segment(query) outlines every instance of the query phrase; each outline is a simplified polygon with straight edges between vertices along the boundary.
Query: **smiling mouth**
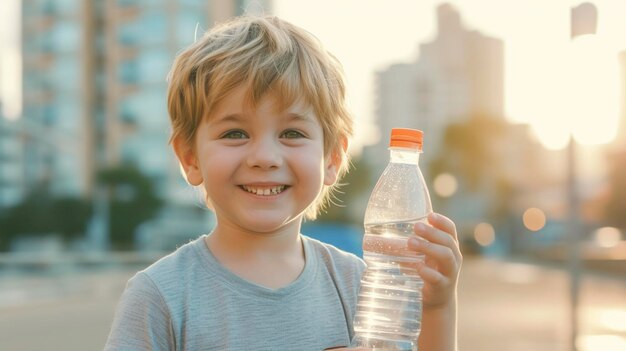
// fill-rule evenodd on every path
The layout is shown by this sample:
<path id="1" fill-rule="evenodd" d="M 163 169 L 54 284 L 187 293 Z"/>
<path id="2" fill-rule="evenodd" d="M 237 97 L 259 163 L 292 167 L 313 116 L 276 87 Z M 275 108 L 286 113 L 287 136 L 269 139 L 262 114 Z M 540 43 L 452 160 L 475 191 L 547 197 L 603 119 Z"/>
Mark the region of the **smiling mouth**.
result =
<path id="1" fill-rule="evenodd" d="M 265 187 L 258 187 L 248 186 L 242 185 L 241 188 L 247 192 L 250 193 L 261 196 L 268 196 L 275 195 L 279 194 L 284 191 L 287 187 L 286 185 L 275 186 Z"/>

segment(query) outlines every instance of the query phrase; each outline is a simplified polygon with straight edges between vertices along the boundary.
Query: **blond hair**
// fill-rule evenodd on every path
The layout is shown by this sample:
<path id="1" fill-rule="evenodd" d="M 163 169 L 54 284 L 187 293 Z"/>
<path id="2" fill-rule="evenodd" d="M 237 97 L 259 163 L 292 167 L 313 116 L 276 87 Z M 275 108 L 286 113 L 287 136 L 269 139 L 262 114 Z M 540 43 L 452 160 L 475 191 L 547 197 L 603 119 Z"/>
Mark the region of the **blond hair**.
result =
<path id="1" fill-rule="evenodd" d="M 352 117 L 347 108 L 345 100 L 345 86 L 342 67 L 338 60 L 323 48 L 319 40 L 307 31 L 276 17 L 241 16 L 213 28 L 177 56 L 168 77 L 168 110 L 173 130 L 170 142 L 176 139 L 182 140 L 189 146 L 193 145 L 197 129 L 202 121 L 218 103 L 240 86 L 246 86 L 248 92 L 247 101 L 254 107 L 269 91 L 280 99 L 278 107 L 283 110 L 302 100 L 313 109 L 323 129 L 325 156 L 340 157 L 338 180 L 347 172 L 348 164 L 346 149 L 347 141 L 352 135 Z M 329 187 L 325 186 L 318 197 L 306 210 L 306 218 L 313 219 L 329 203 L 332 191 L 337 188 L 337 183 Z"/>

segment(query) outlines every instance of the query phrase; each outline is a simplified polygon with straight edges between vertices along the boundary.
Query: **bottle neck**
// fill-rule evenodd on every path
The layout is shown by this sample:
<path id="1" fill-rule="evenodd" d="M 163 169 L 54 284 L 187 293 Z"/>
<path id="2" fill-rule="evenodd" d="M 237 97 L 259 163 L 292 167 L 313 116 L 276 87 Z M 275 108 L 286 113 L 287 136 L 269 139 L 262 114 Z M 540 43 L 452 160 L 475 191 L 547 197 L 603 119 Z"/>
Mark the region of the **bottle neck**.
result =
<path id="1" fill-rule="evenodd" d="M 421 152 L 417 149 L 413 149 L 396 147 L 390 147 L 390 163 L 418 164 L 419 160 L 419 156 Z"/>

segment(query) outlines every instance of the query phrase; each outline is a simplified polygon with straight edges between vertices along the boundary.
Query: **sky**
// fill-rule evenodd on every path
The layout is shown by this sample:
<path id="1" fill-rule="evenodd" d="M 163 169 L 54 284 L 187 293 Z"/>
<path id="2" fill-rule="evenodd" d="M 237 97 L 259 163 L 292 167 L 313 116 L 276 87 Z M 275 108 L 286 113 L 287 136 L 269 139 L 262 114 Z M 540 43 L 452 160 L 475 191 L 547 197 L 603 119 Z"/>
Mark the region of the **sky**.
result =
<path id="1" fill-rule="evenodd" d="M 513 122 L 530 123 L 543 144 L 552 148 L 564 147 L 570 128 L 576 127 L 581 137 L 590 137 L 590 120 L 601 141 L 610 138 L 618 117 L 607 117 L 605 122 L 596 112 L 592 118 L 582 115 L 583 108 L 571 106 L 572 97 L 585 92 L 572 91 L 574 86 L 589 86 L 589 84 L 574 84 L 586 77 L 595 79 L 604 89 L 593 89 L 604 92 L 595 106 L 618 106 L 618 102 L 612 100 L 617 93 L 605 93 L 611 77 L 616 77 L 617 63 L 612 61 L 617 50 L 626 50 L 626 37 L 620 37 L 626 30 L 626 0 L 593 0 L 599 14 L 597 41 L 603 43 L 603 50 L 594 49 L 596 66 L 602 70 L 571 67 L 570 8 L 582 2 L 575 0 L 448 0 L 458 10 L 466 27 L 503 40 L 505 44 L 505 117 Z M 344 65 L 348 89 L 348 101 L 356 118 L 355 138 L 351 151 L 358 153 L 362 146 L 376 142 L 379 137 L 374 123 L 375 99 L 375 72 L 386 69 L 390 64 L 414 62 L 419 54 L 419 44 L 433 39 L 436 25 L 435 8 L 445 1 L 425 0 L 309 0 L 274 0 L 273 10 L 275 14 L 312 32 Z M 0 96 L 5 103 L 5 111 L 11 116 L 15 115 L 18 108 L 11 103 L 19 99 L 19 65 L 17 9 L 20 0 L 3 0 L 0 5 Z M 600 115 L 612 115 L 614 110 L 608 109 Z M 570 72 L 575 71 L 589 73 L 585 75 Z"/>
<path id="2" fill-rule="evenodd" d="M 569 134 L 566 127 L 578 125 L 578 134 L 589 139 L 589 121 L 593 119 L 593 127 L 607 139 L 615 129 L 617 114 L 600 123 L 598 113 L 592 119 L 585 116 L 572 116 L 571 108 L 566 108 L 575 92 L 571 91 L 575 81 L 581 81 L 582 77 L 575 78 L 571 70 L 586 71 L 597 80 L 616 76 L 617 64 L 615 54 L 618 50 L 626 50 L 626 20 L 626 0 L 593 0 L 598 10 L 598 31 L 596 37 L 604 46 L 604 56 L 593 60 L 601 62 L 604 69 L 601 75 L 589 69 L 565 65 L 572 46 L 570 38 L 570 9 L 583 2 L 570 0 L 451 0 L 445 1 L 457 8 L 466 27 L 503 40 L 505 44 L 505 117 L 513 122 L 530 123 L 544 145 L 554 149 L 564 147 Z M 372 122 L 375 108 L 374 72 L 382 70 L 394 63 L 416 61 L 419 44 L 434 39 L 436 20 L 435 8 L 444 1 L 422 0 L 418 1 L 404 0 L 383 1 L 365 0 L 327 0 L 307 1 L 275 0 L 274 13 L 301 26 L 315 34 L 344 64 L 352 109 L 358 118 L 356 132 L 358 140 L 364 143 L 377 140 L 378 135 Z M 619 106 L 616 96 L 611 102 L 605 92 L 602 105 Z M 605 87 L 609 82 L 600 81 Z"/>
<path id="3" fill-rule="evenodd" d="M 19 8 L 19 0 L 2 0 L 0 4 L 0 101 L 3 105 L 3 111 L 5 115 L 11 118 L 16 118 L 19 113 L 19 103 L 21 99 L 21 87 L 20 82 L 21 78 L 20 74 L 21 68 L 19 48 L 20 35 Z"/>

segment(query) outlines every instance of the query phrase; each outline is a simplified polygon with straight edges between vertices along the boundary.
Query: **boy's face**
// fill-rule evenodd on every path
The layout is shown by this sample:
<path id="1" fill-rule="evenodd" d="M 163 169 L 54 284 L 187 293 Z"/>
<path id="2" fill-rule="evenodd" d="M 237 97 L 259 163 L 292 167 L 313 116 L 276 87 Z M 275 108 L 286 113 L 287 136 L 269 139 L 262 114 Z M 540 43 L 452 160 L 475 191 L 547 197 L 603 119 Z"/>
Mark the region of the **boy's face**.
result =
<path id="1" fill-rule="evenodd" d="M 331 185 L 336 181 L 338 165 L 335 157 L 325 157 L 322 126 L 312 112 L 303 106 L 294 105 L 285 111 L 275 111 L 276 101 L 271 94 L 263 98 L 255 109 L 245 108 L 244 98 L 246 90 L 240 87 L 223 100 L 201 124 L 197 131 L 194 150 L 181 151 L 181 147 L 175 148 L 191 185 L 203 184 L 218 219 L 218 226 L 227 226 L 247 231 L 267 233 L 279 230 L 289 223 L 299 223 L 304 211 L 318 196 L 324 185 Z"/>

